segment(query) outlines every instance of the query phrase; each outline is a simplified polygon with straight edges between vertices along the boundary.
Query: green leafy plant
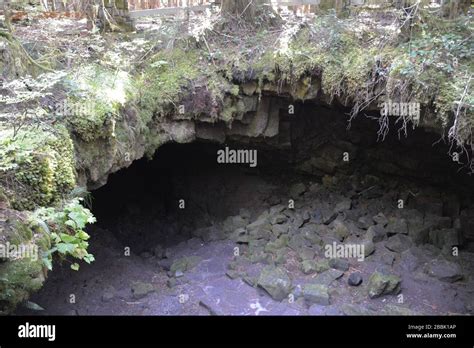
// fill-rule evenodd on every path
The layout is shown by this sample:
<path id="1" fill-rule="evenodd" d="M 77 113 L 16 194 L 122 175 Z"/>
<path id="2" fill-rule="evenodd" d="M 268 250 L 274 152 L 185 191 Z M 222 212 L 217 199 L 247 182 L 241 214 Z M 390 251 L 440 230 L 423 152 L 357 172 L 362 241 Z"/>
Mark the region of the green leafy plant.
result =
<path id="1" fill-rule="evenodd" d="M 84 198 L 74 198 L 61 209 L 53 208 L 40 208 L 34 213 L 33 220 L 43 222 L 48 228 L 50 235 L 52 248 L 44 254 L 43 261 L 48 269 L 52 270 L 52 257 L 55 252 L 65 260 L 68 256 L 84 261 L 89 264 L 95 260 L 93 255 L 87 251 L 89 245 L 88 240 L 90 237 L 84 230 L 87 225 L 97 222 L 95 218 L 91 212 L 81 204 Z M 73 270 L 79 270 L 79 264 L 75 262 L 70 265 Z"/>

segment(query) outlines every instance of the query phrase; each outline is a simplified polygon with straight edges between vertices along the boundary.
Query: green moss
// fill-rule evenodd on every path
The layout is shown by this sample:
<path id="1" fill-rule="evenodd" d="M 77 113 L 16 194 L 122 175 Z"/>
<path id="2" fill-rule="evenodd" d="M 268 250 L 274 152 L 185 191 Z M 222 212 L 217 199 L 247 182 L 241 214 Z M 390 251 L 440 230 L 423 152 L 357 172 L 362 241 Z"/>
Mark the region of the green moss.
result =
<path id="1" fill-rule="evenodd" d="M 25 258 L 20 259 L 3 263 L 0 263 L 0 314 L 9 314 L 20 303 L 28 299 L 30 294 L 39 290 L 44 282 L 43 267 L 41 259 L 35 260 Z"/>
<path id="2" fill-rule="evenodd" d="M 224 107 L 221 113 L 221 118 L 224 122 L 228 123 L 232 121 L 238 111 L 237 106 L 235 105 L 229 105 L 231 106 Z"/>
<path id="3" fill-rule="evenodd" d="M 110 108 L 102 102 L 89 100 L 89 103 L 94 103 L 90 113 L 71 118 L 69 122 L 72 126 L 73 132 L 78 135 L 83 140 L 87 142 L 92 142 L 100 138 L 106 138 L 110 136 L 112 132 L 111 126 L 114 113 L 114 110 Z M 73 104 L 77 104 L 80 102 L 73 102 Z"/>
<path id="4" fill-rule="evenodd" d="M 472 30 L 471 25 L 463 19 L 455 21 L 444 21 L 440 19 L 436 24 L 423 24 L 409 42 L 401 44 L 397 47 L 392 61 L 387 88 L 388 94 L 407 101 L 413 101 L 428 105 L 432 103 L 435 108 L 435 118 L 444 128 L 452 123 L 453 115 L 459 113 L 454 136 L 459 145 L 470 142 L 472 138 L 474 95 L 471 88 L 467 88 L 473 70 L 472 55 L 474 51 L 474 46 L 465 39 Z M 463 96 L 463 105 L 458 104 Z"/>
<path id="5" fill-rule="evenodd" d="M 10 207 L 10 203 L 8 198 L 6 194 L 5 195 L 5 190 L 0 185 L 0 204 L 7 208 L 8 208 Z"/>
<path id="6" fill-rule="evenodd" d="M 230 93 L 234 96 L 238 96 L 240 92 L 240 89 L 238 85 L 233 85 L 230 90 Z"/>
<path id="7" fill-rule="evenodd" d="M 49 250 L 50 246 L 48 232 L 31 227 L 26 217 L 20 217 L 10 211 L 3 211 L 8 218 L 2 223 L 0 219 L 0 226 L 2 240 L 12 245 L 21 246 L 24 250 L 28 250 L 30 254 L 25 254 L 18 258 L 12 258 L 0 260 L 0 314 L 9 314 L 20 303 L 28 299 L 30 294 L 40 289 L 45 279 L 43 271 L 44 267 L 42 259 L 43 253 Z"/>
<path id="8" fill-rule="evenodd" d="M 4 156 L 0 161 L 0 165 L 4 170 L 0 171 L 0 180 L 6 189 L 6 193 L 13 207 L 19 210 L 32 210 L 39 206 L 49 206 L 59 201 L 63 195 L 69 193 L 75 185 L 75 169 L 73 145 L 68 132 L 64 127 L 58 126 L 54 134 L 46 130 L 28 129 L 23 130 L 14 138 L 11 133 L 2 139 L 1 145 L 4 149 Z"/>
<path id="9" fill-rule="evenodd" d="M 424 22 L 416 24 L 408 41 L 402 35 L 399 39 L 382 40 L 378 34 L 364 29 L 356 31 L 352 28 L 350 22 L 331 16 L 319 16 L 313 24 L 296 32 L 282 33 L 276 45 L 270 46 L 262 53 L 247 61 L 238 55 L 232 63 L 234 76 L 239 75 L 234 69 L 254 72 L 254 78 L 260 87 L 265 86 L 278 92 L 281 86 L 286 85 L 295 99 L 304 100 L 309 96 L 314 99 L 314 89 L 320 87 L 330 102 L 336 95 L 346 106 L 376 104 L 383 100 L 372 100 L 374 90 L 381 91 L 379 98 L 414 102 L 427 106 L 435 105 L 435 120 L 439 125 L 448 126 L 452 121 L 452 116 L 460 111 L 456 139 L 469 143 L 471 138 L 473 119 L 473 98 L 472 88 L 468 88 L 462 107 L 458 110 L 459 101 L 467 85 L 473 69 L 472 64 L 473 44 L 466 39 L 472 31 L 472 26 L 466 18 L 453 21 L 442 21 L 428 24 Z M 232 110 L 226 110 L 229 118 Z M 279 86 L 276 90 L 272 85 Z"/>
<path id="10" fill-rule="evenodd" d="M 324 17 L 317 22 L 312 30 L 304 29 L 298 32 L 295 36 L 288 40 L 283 40 L 277 48 L 271 47 L 251 64 L 251 68 L 255 71 L 260 84 L 264 81 L 276 83 L 283 81 L 292 87 L 294 96 L 298 99 L 303 99 L 309 89 L 315 86 L 313 80 L 321 79 L 321 85 L 324 93 L 330 96 L 343 94 L 350 95 L 357 95 L 359 90 L 365 89 L 369 78 L 374 66 L 376 52 L 375 48 L 368 48 L 358 39 L 335 19 L 331 17 Z M 314 35 L 318 36 L 321 40 L 315 41 Z"/>
<path id="11" fill-rule="evenodd" d="M 163 51 L 155 55 L 147 64 L 147 66 L 137 81 L 137 89 L 141 92 L 138 96 L 138 104 L 140 108 L 140 114 L 143 125 L 147 125 L 152 119 L 154 115 L 163 115 L 179 100 L 184 87 L 188 86 L 192 80 L 198 77 L 199 73 L 199 54 L 195 51 L 188 51 L 179 48 L 168 51 Z"/>
<path id="12" fill-rule="evenodd" d="M 459 102 L 469 81 L 469 73 L 466 71 L 457 71 L 453 79 L 440 79 L 438 92 L 434 98 L 434 102 L 438 116 L 442 120 L 443 125 L 447 125 L 449 121 L 449 116 L 456 113 L 459 105 Z M 471 132 L 470 129 L 474 128 L 474 113 L 472 109 L 474 106 L 474 93 L 467 93 L 464 97 L 463 104 L 460 108 L 461 119 L 457 120 L 461 139 L 467 139 Z M 466 112 L 465 116 L 462 115 Z"/>
<path id="13" fill-rule="evenodd" d="M 130 96 L 134 94 L 134 87 L 128 74 L 123 71 L 114 71 L 95 65 L 88 65 L 73 72 L 68 76 L 65 82 L 69 92 L 70 96 L 65 102 L 65 110 L 62 110 L 73 133 L 77 134 L 81 139 L 87 142 L 92 142 L 101 138 L 106 139 L 114 136 L 114 125 L 121 106 L 125 104 Z"/>
<path id="14" fill-rule="evenodd" d="M 30 227 L 27 225 L 23 223 L 16 221 L 14 230 L 15 232 L 9 239 L 9 243 L 16 245 L 22 245 L 20 244 L 28 243 L 33 237 L 33 233 Z"/>

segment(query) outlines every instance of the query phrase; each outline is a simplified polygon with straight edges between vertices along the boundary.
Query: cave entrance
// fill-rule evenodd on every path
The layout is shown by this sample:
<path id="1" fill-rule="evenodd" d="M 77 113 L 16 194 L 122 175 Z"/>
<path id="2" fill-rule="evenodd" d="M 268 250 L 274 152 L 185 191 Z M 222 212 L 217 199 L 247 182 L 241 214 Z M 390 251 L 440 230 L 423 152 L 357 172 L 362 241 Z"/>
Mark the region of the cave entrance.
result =
<path id="1" fill-rule="evenodd" d="M 93 192 L 93 211 L 98 220 L 97 226 L 114 232 L 118 239 L 137 253 L 153 252 L 152 246 L 159 244 L 165 247 L 190 238 L 195 230 L 212 225 L 240 212 L 244 211 L 254 217 L 261 213 L 262 208 L 261 195 L 265 200 L 280 189 L 277 183 L 290 173 L 286 157 L 275 151 L 262 150 L 254 147 L 235 144 L 217 144 L 196 142 L 191 144 L 169 143 L 158 149 L 152 160 L 144 159 L 135 162 L 128 168 L 110 176 L 107 185 Z M 250 163 L 232 163 L 244 159 L 252 160 L 252 154 L 257 155 L 258 167 L 254 166 Z M 222 158 L 230 163 L 219 163 Z"/>
<path id="2" fill-rule="evenodd" d="M 47 314 L 94 314 L 197 315 L 202 314 L 257 315 L 263 312 L 274 315 L 403 314 L 474 313 L 471 275 L 474 269 L 472 225 L 474 220 L 472 179 L 446 158 L 449 147 L 438 142 L 440 137 L 420 129 L 410 130 L 409 138 L 399 137 L 394 128 L 383 143 L 377 141 L 377 123 L 367 118 L 355 119 L 349 132 L 345 112 L 311 104 L 299 104 L 295 115 L 281 114 L 279 134 L 271 139 L 232 137 L 222 144 L 196 141 L 188 144 L 170 143 L 159 148 L 152 160 L 142 159 L 109 177 L 106 185 L 92 192 L 92 208 L 99 222 L 90 228 L 92 252 L 97 260 L 74 273 L 67 265 L 54 273 L 33 301 L 48 309 Z M 253 167 L 247 163 L 218 163 L 218 152 L 226 148 L 230 150 L 257 150 L 258 165 Z M 358 246 L 364 255 L 329 260 L 326 255 L 327 246 Z M 65 305 L 64 300 L 72 293 L 81 301 Z"/>

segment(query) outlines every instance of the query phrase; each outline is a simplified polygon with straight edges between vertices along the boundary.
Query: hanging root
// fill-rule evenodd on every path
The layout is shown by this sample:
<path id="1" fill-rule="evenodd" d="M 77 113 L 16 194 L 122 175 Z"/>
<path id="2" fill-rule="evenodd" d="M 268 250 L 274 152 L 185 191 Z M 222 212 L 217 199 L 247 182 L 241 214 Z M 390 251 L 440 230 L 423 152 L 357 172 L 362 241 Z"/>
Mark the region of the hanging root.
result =
<path id="1" fill-rule="evenodd" d="M 449 154 L 455 154 L 451 151 L 454 147 L 460 150 L 460 152 L 466 155 L 467 161 L 464 167 L 468 167 L 471 173 L 474 173 L 474 159 L 471 157 L 474 152 L 473 136 L 472 131 L 474 123 L 468 119 L 467 110 L 471 105 L 465 104 L 465 99 L 468 94 L 472 78 L 472 74 L 468 79 L 460 99 L 457 103 L 457 107 L 454 116 L 453 124 L 448 132 L 448 139 L 451 145 L 450 147 Z"/>

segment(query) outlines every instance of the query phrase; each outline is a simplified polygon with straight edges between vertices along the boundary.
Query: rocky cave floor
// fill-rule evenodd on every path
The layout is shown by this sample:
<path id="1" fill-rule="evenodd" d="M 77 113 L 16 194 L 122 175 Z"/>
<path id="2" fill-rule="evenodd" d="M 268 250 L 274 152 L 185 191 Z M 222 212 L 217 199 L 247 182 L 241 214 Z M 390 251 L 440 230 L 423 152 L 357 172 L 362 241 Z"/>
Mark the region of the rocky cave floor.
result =
<path id="1" fill-rule="evenodd" d="M 97 260 L 91 265 L 83 264 L 78 272 L 72 271 L 67 262 L 57 263 L 45 285 L 31 300 L 42 307 L 43 312 L 19 308 L 16 314 L 43 315 L 362 315 L 474 314 L 474 256 L 472 247 L 460 247 L 458 256 L 452 256 L 452 246 L 460 243 L 452 219 L 445 214 L 446 204 L 442 203 L 443 192 L 434 188 L 373 175 L 327 176 L 321 180 L 276 168 L 261 171 L 233 165 L 215 165 L 215 153 L 204 160 L 191 151 L 177 153 L 176 149 L 167 154 L 165 150 L 151 163 L 143 160 L 112 176 L 107 185 L 94 193 L 93 209 L 99 220 L 98 224 L 90 229 L 91 249 Z M 365 260 L 339 258 L 331 260 L 326 257 L 324 246 L 333 243 L 365 245 Z M 407 204 L 401 209 L 396 205 L 401 196 Z M 178 209 L 179 199 L 184 199 L 185 209 Z M 294 199 L 295 209 L 288 208 L 289 199 Z"/>

